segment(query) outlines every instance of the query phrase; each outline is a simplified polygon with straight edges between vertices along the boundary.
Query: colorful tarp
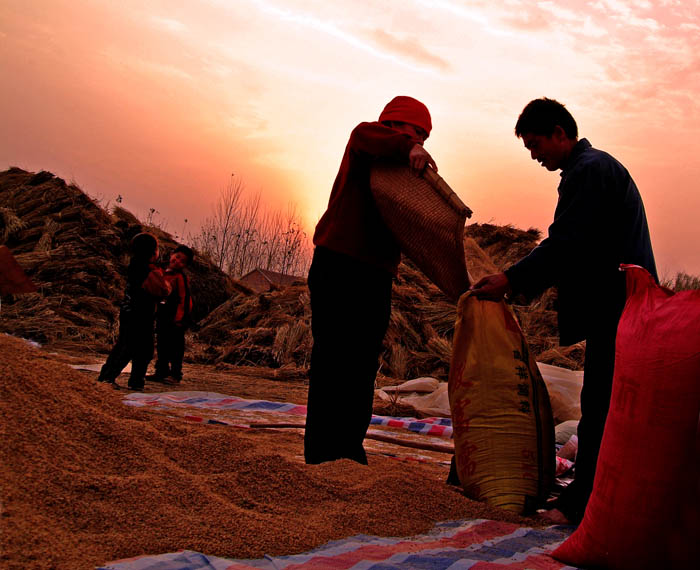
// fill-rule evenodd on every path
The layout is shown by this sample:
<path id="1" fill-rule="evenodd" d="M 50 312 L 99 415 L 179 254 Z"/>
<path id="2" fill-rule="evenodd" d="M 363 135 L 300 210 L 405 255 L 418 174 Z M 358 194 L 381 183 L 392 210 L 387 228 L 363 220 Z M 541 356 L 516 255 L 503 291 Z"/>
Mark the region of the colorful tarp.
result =
<path id="1" fill-rule="evenodd" d="M 289 403 L 260 400 L 249 400 L 212 392 L 184 391 L 163 393 L 132 393 L 124 397 L 125 404 L 137 407 L 148 407 L 154 409 L 185 408 L 189 407 L 210 410 L 237 410 L 255 412 L 266 412 L 302 416 L 306 416 L 306 406 Z M 452 433 L 451 419 L 438 417 L 420 419 L 410 418 L 400 418 L 372 415 L 371 425 L 401 428 L 417 433 L 451 439 Z M 229 423 L 223 420 L 217 423 Z"/>
<path id="2" fill-rule="evenodd" d="M 303 430 L 307 406 L 290 403 L 246 399 L 213 392 L 191 391 L 177 391 L 162 393 L 129 393 L 124 399 L 125 404 L 158 413 L 181 417 L 187 421 L 215 425 L 224 425 L 237 428 L 276 429 L 282 428 Z M 452 432 L 451 419 L 437 417 L 418 420 L 414 418 L 398 418 L 374 415 L 371 420 L 372 428 L 368 431 L 365 447 L 368 454 L 378 454 L 398 460 L 437 463 L 449 469 L 452 448 L 451 438 Z"/>
<path id="3" fill-rule="evenodd" d="M 488 570 L 503 569 L 562 570 L 575 568 L 558 563 L 548 554 L 569 536 L 572 527 L 558 526 L 541 529 L 522 527 L 509 523 L 479 519 L 471 521 L 456 521 L 438 524 L 430 533 L 409 538 L 389 538 L 361 535 L 330 543 L 304 554 L 265 558 L 257 560 L 238 560 L 213 557 L 190 551 L 135 558 L 108 563 L 99 570 L 241 570 L 253 568 L 276 570 L 304 570 L 329 568 L 355 570 L 419 569 L 428 570 Z"/>

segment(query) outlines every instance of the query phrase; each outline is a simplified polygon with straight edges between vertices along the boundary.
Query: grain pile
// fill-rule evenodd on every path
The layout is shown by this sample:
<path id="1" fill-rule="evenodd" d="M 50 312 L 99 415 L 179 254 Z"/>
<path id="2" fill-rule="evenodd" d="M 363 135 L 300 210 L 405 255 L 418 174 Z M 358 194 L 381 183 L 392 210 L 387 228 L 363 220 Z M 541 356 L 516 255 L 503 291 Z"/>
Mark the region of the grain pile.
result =
<path id="1" fill-rule="evenodd" d="M 294 432 L 253 430 L 187 423 L 180 419 L 144 412 L 122 405 L 121 393 L 94 382 L 94 375 L 74 371 L 51 356 L 16 339 L 0 334 L 0 436 L 3 442 L 0 469 L 2 509 L 0 520 L 0 566 L 7 569 L 92 568 L 106 561 L 143 554 L 189 549 L 224 557 L 253 558 L 302 552 L 327 542 L 361 533 L 389 536 L 407 536 L 429 530 L 435 522 L 463 518 L 488 518 L 532 525 L 537 523 L 467 500 L 459 490 L 444 484 L 445 469 L 437 465 L 404 463 L 380 456 L 371 456 L 369 468 L 345 460 L 318 466 L 303 465 L 301 435 Z"/>
<path id="2" fill-rule="evenodd" d="M 0 173 L 0 245 L 6 245 L 39 289 L 37 293 L 3 298 L 0 330 L 35 340 L 43 344 L 64 345 L 70 344 L 103 351 L 108 350 L 114 341 L 118 305 L 124 290 L 124 277 L 129 258 L 128 242 L 136 233 L 145 230 L 155 233 L 165 254 L 176 245 L 171 236 L 157 228 L 146 227 L 125 209 L 117 208 L 110 214 L 77 187 L 47 172 L 32 173 L 15 168 Z M 229 297 L 232 290 L 227 277 L 206 261 L 198 260 L 190 270 L 193 295 L 197 298 L 197 317 L 201 317 Z"/>

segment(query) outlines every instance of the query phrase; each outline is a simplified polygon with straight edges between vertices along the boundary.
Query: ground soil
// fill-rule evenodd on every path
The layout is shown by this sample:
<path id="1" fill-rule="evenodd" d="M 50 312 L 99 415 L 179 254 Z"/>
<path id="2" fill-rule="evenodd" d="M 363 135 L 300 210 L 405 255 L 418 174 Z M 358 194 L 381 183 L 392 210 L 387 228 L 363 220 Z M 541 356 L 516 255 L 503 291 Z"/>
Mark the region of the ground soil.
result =
<path id="1" fill-rule="evenodd" d="M 305 466 L 302 455 L 303 445 L 301 430 L 240 429 L 187 422 L 183 418 L 149 413 L 123 404 L 126 392 L 95 381 L 97 373 L 74 370 L 68 364 L 97 362 L 100 357 L 33 347 L 24 341 L 0 333 L 0 414 L 1 460 L 0 567 L 9 569 L 92 568 L 111 560 L 188 549 L 222 557 L 248 558 L 299 553 L 351 535 L 408 536 L 429 531 L 436 522 L 459 519 L 488 518 L 539 527 L 541 523 L 467 499 L 461 489 L 446 484 L 445 465 L 399 461 L 379 454 L 370 455 L 368 467 L 345 460 L 314 466 Z M 185 364 L 183 384 L 166 390 L 203 390 L 249 398 L 305 404 L 307 379 L 296 372 L 247 367 L 218 370 L 212 366 Z M 163 385 L 147 383 L 146 392 L 164 391 Z M 126 385 L 124 374 L 118 383 Z"/>

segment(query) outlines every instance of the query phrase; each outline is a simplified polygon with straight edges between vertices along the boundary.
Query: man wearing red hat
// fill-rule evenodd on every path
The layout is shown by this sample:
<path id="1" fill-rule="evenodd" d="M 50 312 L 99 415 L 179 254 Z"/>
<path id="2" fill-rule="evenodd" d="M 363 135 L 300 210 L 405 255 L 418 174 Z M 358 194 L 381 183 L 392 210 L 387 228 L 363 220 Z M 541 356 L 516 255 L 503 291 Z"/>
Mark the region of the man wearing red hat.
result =
<path id="1" fill-rule="evenodd" d="M 379 357 L 390 316 L 392 277 L 396 275 L 400 258 L 400 248 L 382 219 L 373 199 L 370 184 L 371 168 L 377 160 L 391 160 L 405 163 L 419 173 L 429 164 L 437 171 L 435 162 L 423 146 L 432 128 L 430 113 L 425 105 L 411 97 L 398 96 L 388 103 L 376 122 L 362 122 L 352 131 L 332 189 L 327 210 L 317 224 L 313 240 L 316 247 L 308 278 L 311 299 L 313 348 L 310 362 L 307 416 L 304 442 L 306 463 L 313 464 L 344 458 L 367 464 L 363 441 L 371 419 L 375 380 Z"/>

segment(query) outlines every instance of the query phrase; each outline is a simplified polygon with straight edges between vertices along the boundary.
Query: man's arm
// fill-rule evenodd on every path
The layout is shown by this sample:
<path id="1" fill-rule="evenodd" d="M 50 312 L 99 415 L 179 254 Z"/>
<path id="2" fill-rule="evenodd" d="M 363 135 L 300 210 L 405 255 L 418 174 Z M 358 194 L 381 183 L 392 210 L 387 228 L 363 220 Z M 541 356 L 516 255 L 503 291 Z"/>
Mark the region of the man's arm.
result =
<path id="1" fill-rule="evenodd" d="M 159 268 L 152 268 L 143 283 L 142 288 L 148 293 L 156 297 L 165 297 L 169 295 L 172 289 L 170 284 L 165 279 L 162 270 Z"/>
<path id="2" fill-rule="evenodd" d="M 500 301 L 507 294 L 511 292 L 510 284 L 505 273 L 496 273 L 484 277 L 469 288 L 472 294 L 481 300 Z"/>
<path id="3" fill-rule="evenodd" d="M 570 175 L 563 184 L 553 221 L 548 230 L 548 236 L 525 257 L 504 272 L 514 292 L 531 296 L 537 295 L 557 283 L 561 275 L 569 272 L 578 264 L 584 263 L 590 257 L 605 254 L 610 238 L 609 234 L 612 230 L 611 217 L 616 209 L 614 205 L 615 198 L 615 185 L 602 171 L 598 163 L 592 163 Z"/>
<path id="4" fill-rule="evenodd" d="M 408 160 L 412 168 L 417 171 L 422 171 L 429 163 L 437 172 L 437 165 L 431 156 L 421 145 L 416 143 L 409 135 L 402 133 L 376 122 L 365 122 L 360 124 L 352 131 L 348 145 L 352 153 L 365 155 L 372 158 L 384 158 L 398 160 Z"/>
<path id="5" fill-rule="evenodd" d="M 412 148 L 409 154 L 409 162 L 413 170 L 418 173 L 422 172 L 427 165 L 430 165 L 437 173 L 437 166 L 431 155 L 424 149 L 422 145 L 416 143 Z"/>

